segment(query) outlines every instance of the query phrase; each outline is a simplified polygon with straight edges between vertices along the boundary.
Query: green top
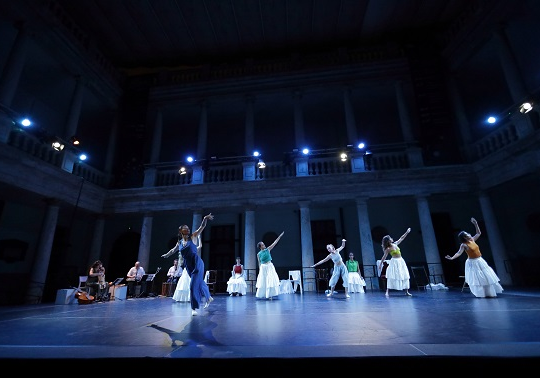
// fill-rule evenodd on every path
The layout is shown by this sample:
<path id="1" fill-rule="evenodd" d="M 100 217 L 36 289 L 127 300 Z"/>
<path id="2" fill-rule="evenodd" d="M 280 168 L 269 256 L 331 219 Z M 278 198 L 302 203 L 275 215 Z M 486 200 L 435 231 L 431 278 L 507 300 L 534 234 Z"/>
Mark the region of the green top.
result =
<path id="1" fill-rule="evenodd" d="M 354 260 L 347 260 L 346 263 L 347 268 L 349 272 L 358 272 L 359 270 L 359 266 L 358 261 Z"/>
<path id="2" fill-rule="evenodd" d="M 258 254 L 261 265 L 262 264 L 266 263 L 272 260 L 271 253 L 270 255 L 270 250 L 267 249 L 269 248 L 264 248 L 266 249 L 261 250 Z"/>

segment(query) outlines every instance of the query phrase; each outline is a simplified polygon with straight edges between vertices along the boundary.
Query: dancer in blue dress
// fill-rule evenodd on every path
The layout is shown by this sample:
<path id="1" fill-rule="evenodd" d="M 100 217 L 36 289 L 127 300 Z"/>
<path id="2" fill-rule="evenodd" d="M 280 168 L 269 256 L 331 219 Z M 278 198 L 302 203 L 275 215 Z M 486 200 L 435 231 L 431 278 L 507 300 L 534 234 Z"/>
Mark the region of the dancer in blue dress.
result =
<path id="1" fill-rule="evenodd" d="M 213 220 L 214 216 L 210 213 L 204 217 L 199 228 L 190 235 L 190 228 L 186 225 L 179 226 L 179 233 L 180 239 L 172 249 L 161 257 L 167 258 L 178 251 L 183 259 L 183 264 L 190 278 L 190 302 L 193 316 L 197 315 L 197 312 L 204 297 L 206 302 L 203 308 L 207 308 L 213 300 L 210 294 L 209 289 L 204 280 L 205 267 L 203 261 L 197 252 L 197 243 L 198 237 L 206 226 L 208 220 Z"/>

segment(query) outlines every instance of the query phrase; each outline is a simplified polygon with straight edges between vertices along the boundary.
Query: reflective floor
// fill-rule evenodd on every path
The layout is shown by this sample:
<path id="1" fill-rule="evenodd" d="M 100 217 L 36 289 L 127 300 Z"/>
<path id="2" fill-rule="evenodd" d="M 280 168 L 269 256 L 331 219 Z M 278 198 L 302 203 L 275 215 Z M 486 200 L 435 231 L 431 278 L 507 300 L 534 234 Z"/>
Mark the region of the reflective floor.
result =
<path id="1" fill-rule="evenodd" d="M 232 367 L 241 363 L 278 362 L 301 366 L 327 366 L 329 360 L 357 363 L 367 369 L 371 362 L 381 363 L 381 369 L 402 368 L 408 364 L 435 362 L 439 368 L 462 369 L 455 361 L 459 360 L 492 366 L 533 364 L 540 367 L 540 291 L 506 290 L 496 298 L 479 299 L 457 287 L 446 290 L 411 291 L 412 298 L 400 292 L 391 292 L 389 299 L 380 291 L 353 294 L 347 300 L 342 292 L 329 299 L 323 293 L 283 294 L 272 300 L 256 299 L 252 293 L 239 298 L 217 293 L 208 309 L 201 309 L 198 316 L 192 316 L 189 304 L 174 302 L 171 297 L 156 296 L 81 305 L 77 304 L 65 305 L 48 304 L 0 307 L 0 360 L 17 364 L 27 361 L 53 362 L 118 361 L 138 360 L 138 366 L 159 367 L 166 363 L 196 362 L 197 366 L 214 367 Z M 384 361 L 400 361 L 398 365 Z"/>

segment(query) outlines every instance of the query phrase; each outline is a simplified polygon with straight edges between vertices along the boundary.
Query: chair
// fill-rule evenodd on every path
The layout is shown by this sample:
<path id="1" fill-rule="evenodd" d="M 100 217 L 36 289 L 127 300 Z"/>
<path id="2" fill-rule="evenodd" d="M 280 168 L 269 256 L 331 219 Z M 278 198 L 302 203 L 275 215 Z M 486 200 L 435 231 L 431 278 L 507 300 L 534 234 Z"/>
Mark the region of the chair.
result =
<path id="1" fill-rule="evenodd" d="M 369 280 L 370 288 L 370 289 L 373 293 L 374 286 L 373 285 L 373 280 L 378 280 L 378 276 L 376 272 L 377 270 L 377 266 L 375 265 L 363 265 L 362 267 L 363 273 L 363 277 L 367 284 L 367 280 Z"/>
<path id="2" fill-rule="evenodd" d="M 315 277 L 316 289 L 317 293 L 320 292 L 320 285 L 321 281 L 326 283 L 324 289 L 322 290 L 326 290 L 328 288 L 329 280 L 329 274 L 328 269 L 324 268 L 320 269 L 315 269 Z"/>
<path id="3" fill-rule="evenodd" d="M 424 266 L 411 266 L 410 268 L 412 277 L 416 286 L 417 290 L 420 290 L 420 287 L 423 287 L 426 291 L 428 286 L 432 290 L 431 284 Z"/>
<path id="4" fill-rule="evenodd" d="M 215 296 L 215 290 L 217 283 L 217 270 L 207 270 L 206 274 L 205 275 L 205 281 L 210 290 L 213 296 L 214 294 Z"/>
<path id="5" fill-rule="evenodd" d="M 91 294 L 91 287 L 87 285 L 88 276 L 79 276 L 79 281 L 77 289 L 80 290 L 87 292 L 90 296 Z"/>
<path id="6" fill-rule="evenodd" d="M 289 271 L 289 279 L 292 283 L 293 285 L 293 291 L 295 294 L 298 287 L 300 288 L 300 293 L 303 294 L 301 271 L 299 270 L 291 270 L 293 271 Z"/>
<path id="7" fill-rule="evenodd" d="M 469 289 L 470 291 L 470 288 L 468 284 L 465 280 L 465 276 L 459 276 L 459 278 L 462 278 L 464 280 L 463 283 L 462 287 L 461 292 L 464 292 L 465 289 Z"/>

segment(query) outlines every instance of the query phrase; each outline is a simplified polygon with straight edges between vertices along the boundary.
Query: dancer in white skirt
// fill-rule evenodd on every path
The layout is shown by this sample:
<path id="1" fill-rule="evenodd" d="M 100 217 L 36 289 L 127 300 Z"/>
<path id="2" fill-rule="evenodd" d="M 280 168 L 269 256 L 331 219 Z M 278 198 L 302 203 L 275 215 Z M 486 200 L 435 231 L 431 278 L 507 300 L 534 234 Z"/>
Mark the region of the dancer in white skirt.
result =
<path id="1" fill-rule="evenodd" d="M 359 267 L 359 263 L 354 259 L 354 255 L 351 251 L 349 254 L 349 260 L 346 261 L 346 265 L 348 270 L 349 282 L 348 293 L 365 293 L 365 289 L 366 285 L 365 281 L 360 273 Z"/>
<path id="2" fill-rule="evenodd" d="M 410 277 L 408 268 L 404 259 L 402 258 L 400 249 L 398 246 L 410 232 L 412 228 L 408 228 L 406 232 L 395 242 L 389 235 L 384 236 L 382 240 L 382 248 L 384 253 L 379 265 L 379 271 L 382 271 L 383 264 L 388 254 L 391 254 L 391 260 L 387 268 L 386 273 L 387 287 L 385 295 L 389 297 L 389 289 L 400 290 L 405 290 L 407 296 L 413 296 L 409 293 L 410 283 Z"/>
<path id="3" fill-rule="evenodd" d="M 230 296 L 242 295 L 246 295 L 247 289 L 247 284 L 244 278 L 244 269 L 241 263 L 241 258 L 236 256 L 236 263 L 232 269 L 232 274 L 230 278 L 227 283 L 227 291 Z"/>
<path id="4" fill-rule="evenodd" d="M 476 241 L 482 233 L 475 218 L 470 218 L 476 230 L 476 234 L 472 237 L 468 232 L 462 231 L 458 234 L 461 244 L 458 251 L 452 257 L 446 254 L 445 258 L 449 260 L 453 260 L 460 256 L 465 251 L 468 257 L 465 263 L 465 281 L 469 286 L 471 293 L 476 297 L 482 298 L 489 297 L 497 297 L 497 293 L 502 293 L 503 289 L 499 282 L 499 278 L 494 271 L 483 258 Z"/>
<path id="5" fill-rule="evenodd" d="M 183 263 L 183 259 L 179 252 L 179 261 L 182 262 L 180 265 L 183 269 L 182 273 L 178 282 L 174 293 L 172 297 L 174 301 L 179 302 L 190 302 L 190 278 Z M 200 257 L 202 247 L 202 243 L 200 235 L 198 235 L 196 240 L 197 242 L 197 253 Z"/>
<path id="6" fill-rule="evenodd" d="M 273 296 L 278 296 L 280 292 L 280 282 L 279 277 L 272 262 L 271 251 L 285 233 L 283 231 L 270 246 L 266 247 L 262 241 L 257 244 L 259 251 L 257 256 L 259 267 L 259 272 L 256 283 L 256 298 L 264 298 L 272 300 Z"/>

